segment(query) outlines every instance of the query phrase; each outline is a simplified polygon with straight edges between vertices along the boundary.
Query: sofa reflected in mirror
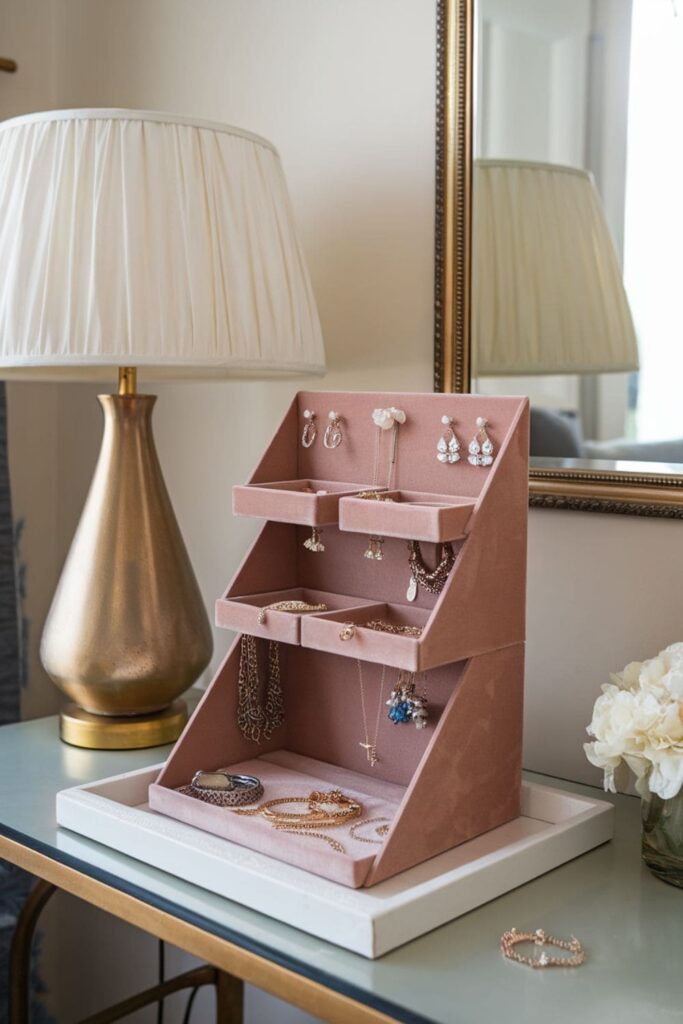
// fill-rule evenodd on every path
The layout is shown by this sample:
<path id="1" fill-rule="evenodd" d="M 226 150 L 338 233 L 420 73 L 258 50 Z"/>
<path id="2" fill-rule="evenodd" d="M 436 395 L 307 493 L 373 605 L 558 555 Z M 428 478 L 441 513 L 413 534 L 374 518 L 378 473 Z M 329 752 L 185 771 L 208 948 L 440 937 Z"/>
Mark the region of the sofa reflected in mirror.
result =
<path id="1" fill-rule="evenodd" d="M 548 460 L 561 460 L 566 468 L 572 464 L 566 460 L 599 460 L 605 462 L 632 462 L 665 463 L 671 472 L 683 472 L 683 438 L 658 441 L 640 441 L 627 438 L 599 441 L 587 439 L 583 436 L 580 420 L 576 412 L 571 410 L 561 411 L 544 408 L 537 405 L 531 409 L 530 452 L 533 466 L 549 466 Z"/>

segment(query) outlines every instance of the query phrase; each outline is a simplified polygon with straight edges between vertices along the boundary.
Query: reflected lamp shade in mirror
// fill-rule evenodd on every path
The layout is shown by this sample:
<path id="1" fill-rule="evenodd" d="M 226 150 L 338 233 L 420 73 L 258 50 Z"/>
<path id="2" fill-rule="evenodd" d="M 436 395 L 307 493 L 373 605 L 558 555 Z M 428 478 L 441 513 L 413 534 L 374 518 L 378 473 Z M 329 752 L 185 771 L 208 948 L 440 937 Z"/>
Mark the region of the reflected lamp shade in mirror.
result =
<path id="1" fill-rule="evenodd" d="M 589 172 L 555 165 L 505 160 L 478 160 L 473 166 L 472 376 L 599 373 L 637 370 L 639 365 L 636 335 L 619 263 L 596 186 Z"/>
<path id="2" fill-rule="evenodd" d="M 187 714 L 179 697 L 199 676 L 212 656 L 212 636 L 206 611 L 164 483 L 151 432 L 153 396 L 136 392 L 137 368 L 149 379 L 295 376 L 324 373 L 324 349 L 316 307 L 278 154 L 267 140 L 232 127 L 172 115 L 124 110 L 73 110 L 30 115 L 0 123 L 0 371 L 5 378 L 69 380 L 119 378 L 118 394 L 103 395 L 104 437 L 92 484 L 44 629 L 41 654 L 47 672 L 73 702 L 61 715 L 62 737 L 69 742 L 90 747 L 149 746 L 176 738 Z"/>

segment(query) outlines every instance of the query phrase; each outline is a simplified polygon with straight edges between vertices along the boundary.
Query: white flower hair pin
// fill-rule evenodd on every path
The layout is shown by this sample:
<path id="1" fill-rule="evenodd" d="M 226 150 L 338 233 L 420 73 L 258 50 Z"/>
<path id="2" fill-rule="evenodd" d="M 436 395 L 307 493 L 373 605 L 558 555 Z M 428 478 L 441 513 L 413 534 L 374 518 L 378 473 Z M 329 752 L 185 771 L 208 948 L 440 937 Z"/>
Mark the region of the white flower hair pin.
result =
<path id="1" fill-rule="evenodd" d="M 390 489 L 397 456 L 398 427 L 406 422 L 406 411 L 393 407 L 375 409 L 372 413 L 372 419 L 377 429 L 374 464 L 373 481 L 373 486 L 377 488 L 380 484 L 379 480 L 382 437 L 384 431 L 392 431 L 387 477 L 386 488 Z"/>
<path id="2" fill-rule="evenodd" d="M 389 407 L 384 409 L 378 408 L 373 411 L 372 416 L 373 421 L 380 430 L 387 430 L 391 429 L 396 425 L 406 423 L 406 415 L 404 411 L 395 407 Z"/>

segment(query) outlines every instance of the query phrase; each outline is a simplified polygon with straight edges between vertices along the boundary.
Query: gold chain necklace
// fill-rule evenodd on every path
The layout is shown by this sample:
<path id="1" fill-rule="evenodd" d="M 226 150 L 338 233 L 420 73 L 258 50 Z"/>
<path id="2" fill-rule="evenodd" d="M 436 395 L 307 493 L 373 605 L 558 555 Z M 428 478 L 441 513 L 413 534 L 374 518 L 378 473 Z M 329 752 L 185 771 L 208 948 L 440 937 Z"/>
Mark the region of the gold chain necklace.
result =
<path id="1" fill-rule="evenodd" d="M 417 598 L 419 586 L 421 586 L 429 592 L 438 595 L 443 589 L 455 562 L 455 556 L 452 545 L 448 543 L 442 544 L 440 560 L 433 570 L 429 570 L 424 561 L 419 542 L 415 541 L 408 541 L 411 578 L 407 590 L 407 599 L 412 602 Z"/>
<path id="2" fill-rule="evenodd" d="M 254 742 L 260 742 L 261 738 L 269 739 L 274 731 L 284 723 L 284 705 L 280 674 L 279 643 L 270 641 L 268 648 L 268 674 L 264 707 L 260 700 L 261 683 L 258 665 L 256 638 L 245 633 L 241 638 L 240 657 L 238 675 L 238 701 L 237 718 L 238 726 L 243 737 Z"/>
<path id="3" fill-rule="evenodd" d="M 264 606 L 259 609 L 257 620 L 258 624 L 263 624 L 266 619 L 267 611 L 274 611 L 296 613 L 300 614 L 305 613 L 327 611 L 329 607 L 324 603 L 315 604 L 297 600 L 284 600 Z"/>
<path id="4" fill-rule="evenodd" d="M 383 620 L 375 619 L 362 624 L 362 627 L 375 631 L 418 638 L 422 635 L 423 628 L 418 626 L 399 624 L 393 624 Z"/>
<path id="5" fill-rule="evenodd" d="M 365 693 L 363 679 L 362 664 L 359 658 L 357 661 L 358 668 L 362 715 L 365 737 L 365 742 L 358 743 L 366 752 L 367 759 L 370 766 L 374 768 L 378 762 L 377 751 L 377 746 L 381 712 L 383 704 L 383 694 L 386 670 L 386 666 L 383 666 L 379 692 L 379 696 L 374 737 L 374 741 L 370 742 L 366 710 Z"/>

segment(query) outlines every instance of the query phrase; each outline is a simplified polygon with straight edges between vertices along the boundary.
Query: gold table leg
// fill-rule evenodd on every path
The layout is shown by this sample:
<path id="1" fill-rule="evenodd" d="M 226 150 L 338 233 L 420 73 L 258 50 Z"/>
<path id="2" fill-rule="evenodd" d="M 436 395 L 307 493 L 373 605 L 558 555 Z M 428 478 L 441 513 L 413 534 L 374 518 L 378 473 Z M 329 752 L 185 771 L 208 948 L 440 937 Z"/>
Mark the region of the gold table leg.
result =
<path id="1" fill-rule="evenodd" d="M 112 1024 L 139 1009 L 157 1002 L 162 998 L 187 988 L 199 988 L 206 985 L 214 985 L 216 992 L 216 1024 L 243 1024 L 244 983 L 240 979 L 211 966 L 203 965 L 137 994 L 84 1020 L 80 1024 Z M 58 887 L 40 879 L 29 894 L 18 917 L 10 950 L 9 1024 L 30 1024 L 30 984 L 32 943 L 40 914 Z"/>
<path id="2" fill-rule="evenodd" d="M 44 907 L 50 898 L 57 890 L 56 886 L 40 879 L 30 893 L 18 917 L 10 949 L 9 1010 L 9 1024 L 29 1024 L 31 947 L 38 919 Z"/>
<path id="3" fill-rule="evenodd" d="M 148 989 L 122 1001 L 81 1021 L 80 1024 L 112 1024 L 140 1009 L 158 1002 L 163 998 L 186 988 L 198 988 L 208 985 L 217 985 L 217 976 L 219 972 L 214 968 L 207 965 L 203 965 Z M 231 1020 L 227 1024 L 241 1024 L 241 1018 L 236 1023 Z"/>
<path id="4" fill-rule="evenodd" d="M 244 984 L 242 980 L 234 976 L 221 971 L 217 971 L 216 982 L 216 1024 L 242 1024 L 243 1020 L 244 998 Z"/>

